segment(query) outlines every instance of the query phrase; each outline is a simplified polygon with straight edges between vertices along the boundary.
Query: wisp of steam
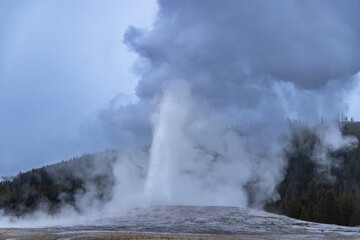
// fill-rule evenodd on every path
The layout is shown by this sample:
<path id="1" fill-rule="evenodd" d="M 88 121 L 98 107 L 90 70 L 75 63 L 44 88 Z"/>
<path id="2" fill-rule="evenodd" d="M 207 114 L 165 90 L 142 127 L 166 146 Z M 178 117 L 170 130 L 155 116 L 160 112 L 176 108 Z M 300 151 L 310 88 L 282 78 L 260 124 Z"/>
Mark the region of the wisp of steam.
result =
<path id="1" fill-rule="evenodd" d="M 323 0 L 315 1 L 278 0 L 272 1 L 194 0 L 158 0 L 159 9 L 152 30 L 145 30 L 130 26 L 123 39 L 130 49 L 140 56 L 134 68 L 141 77 L 136 90 L 138 101 L 102 111 L 100 118 L 108 137 L 120 147 L 117 163 L 113 170 L 117 179 L 112 200 L 106 207 L 109 211 L 147 205 L 226 205 L 262 208 L 264 204 L 279 199 L 275 188 L 283 179 L 287 164 L 284 149 L 289 148 L 288 139 L 294 130 L 289 121 L 299 121 L 312 128 L 320 140 L 311 159 L 316 162 L 320 172 L 328 172 L 336 163 L 327 152 L 356 146 L 357 142 L 355 138 L 343 135 L 336 124 L 328 120 L 321 123 L 320 118 L 332 118 L 336 113 L 346 112 L 345 96 L 355 83 L 355 76 L 360 69 L 360 1 Z"/>

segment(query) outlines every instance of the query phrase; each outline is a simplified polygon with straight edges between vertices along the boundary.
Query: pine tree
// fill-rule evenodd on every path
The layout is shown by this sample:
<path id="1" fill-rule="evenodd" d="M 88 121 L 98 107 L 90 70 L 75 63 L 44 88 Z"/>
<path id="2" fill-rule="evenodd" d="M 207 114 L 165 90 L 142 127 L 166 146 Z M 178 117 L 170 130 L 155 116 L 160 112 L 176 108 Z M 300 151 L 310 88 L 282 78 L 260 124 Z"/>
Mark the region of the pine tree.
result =
<path id="1" fill-rule="evenodd" d="M 343 198 L 342 196 L 341 207 L 341 213 L 342 219 L 341 224 L 344 225 L 350 225 L 350 220 L 355 210 L 355 205 L 353 199 L 350 194 L 344 194 Z"/>

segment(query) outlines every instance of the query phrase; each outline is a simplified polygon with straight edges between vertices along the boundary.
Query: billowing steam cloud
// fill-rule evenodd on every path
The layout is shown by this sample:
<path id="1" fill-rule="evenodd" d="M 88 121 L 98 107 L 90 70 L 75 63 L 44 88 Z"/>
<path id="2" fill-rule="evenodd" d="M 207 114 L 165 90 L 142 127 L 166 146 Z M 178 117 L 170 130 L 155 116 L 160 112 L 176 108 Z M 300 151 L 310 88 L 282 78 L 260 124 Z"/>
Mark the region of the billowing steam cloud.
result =
<path id="1" fill-rule="evenodd" d="M 126 190 L 133 199 L 143 198 L 154 204 L 232 205 L 261 207 L 265 202 L 277 199 L 276 186 L 281 180 L 287 163 L 283 153 L 287 145 L 285 136 L 289 133 L 287 119 L 301 120 L 313 127 L 320 140 L 312 157 L 318 164 L 320 171 L 327 172 L 335 164 L 327 152 L 353 146 L 357 142 L 352 138 L 342 136 L 335 124 L 317 125 L 319 117 L 331 117 L 335 114 L 347 110 L 342 97 L 352 85 L 352 76 L 360 70 L 360 3 L 356 1 L 291 1 L 286 0 L 266 1 L 222 1 L 160 0 L 158 16 L 151 32 L 131 27 L 125 36 L 125 41 L 131 49 L 139 54 L 140 58 L 137 68 L 141 76 L 137 89 L 138 102 L 105 112 L 102 117 L 114 139 L 124 148 L 149 151 L 137 161 L 134 157 L 119 156 L 129 159 L 131 171 L 120 174 L 119 188 L 124 194 L 115 199 L 126 199 Z M 123 186 L 131 186 L 127 179 L 135 179 L 135 184 L 131 191 Z"/>

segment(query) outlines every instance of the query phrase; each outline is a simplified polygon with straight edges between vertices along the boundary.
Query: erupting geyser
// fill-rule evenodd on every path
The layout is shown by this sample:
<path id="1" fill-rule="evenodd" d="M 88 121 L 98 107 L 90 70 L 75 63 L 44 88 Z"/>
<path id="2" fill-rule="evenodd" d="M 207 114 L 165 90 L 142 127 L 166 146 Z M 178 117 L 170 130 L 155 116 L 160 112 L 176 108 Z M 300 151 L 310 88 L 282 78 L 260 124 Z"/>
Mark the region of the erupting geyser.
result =
<path id="1" fill-rule="evenodd" d="M 228 205 L 261 207 L 267 202 L 277 199 L 276 186 L 282 181 L 287 162 L 283 149 L 289 150 L 288 137 L 294 129 L 289 127 L 288 118 L 305 123 L 313 129 L 320 138 L 312 159 L 316 162 L 320 172 L 330 174 L 329 169 L 337 164 L 337 160 L 330 157 L 328 152 L 357 145 L 354 138 L 342 136 L 336 124 L 327 123 L 322 124 L 318 121 L 321 117 L 330 118 L 337 113 L 346 112 L 345 96 L 356 82 L 354 77 L 360 68 L 360 4 L 356 1 L 237 1 L 226 1 L 159 0 L 159 13 L 151 31 L 130 27 L 125 36 L 125 43 L 140 56 L 137 68 L 141 77 L 137 89 L 138 102 L 122 106 L 115 111 L 103 116 L 103 121 L 118 119 L 115 130 L 110 128 L 108 132 L 119 132 L 118 140 L 125 149 L 150 149 L 149 154 L 138 159 L 129 156 L 130 161 L 141 173 L 137 180 L 136 191 L 144 193 L 144 201 L 151 204 Z M 134 179 L 136 170 L 125 174 Z M 122 181 L 118 182 L 118 189 L 123 189 Z M 134 188 L 127 192 L 135 192 Z"/>
<path id="2" fill-rule="evenodd" d="M 150 162 L 146 185 L 146 193 L 149 199 L 152 204 L 171 204 L 176 198 L 175 194 L 178 189 L 174 189 L 174 184 L 182 185 L 185 184 L 178 175 L 182 161 L 186 161 L 186 154 L 190 149 L 191 147 L 184 134 L 184 128 L 188 120 L 189 110 L 189 106 L 184 98 L 189 98 L 189 90 L 185 88 L 183 89 L 179 88 L 170 92 L 166 93 L 159 107 L 159 112 L 153 115 L 154 126 L 153 139 L 150 154 Z"/>

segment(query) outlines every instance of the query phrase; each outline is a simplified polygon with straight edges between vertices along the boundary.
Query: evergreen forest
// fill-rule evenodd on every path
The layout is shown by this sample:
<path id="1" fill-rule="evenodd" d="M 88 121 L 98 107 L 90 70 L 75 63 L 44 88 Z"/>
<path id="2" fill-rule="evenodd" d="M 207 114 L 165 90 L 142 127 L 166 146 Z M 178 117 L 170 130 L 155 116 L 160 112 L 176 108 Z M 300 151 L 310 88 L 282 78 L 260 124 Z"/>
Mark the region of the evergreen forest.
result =
<path id="1" fill-rule="evenodd" d="M 360 226 L 360 145 L 350 150 L 345 150 L 331 153 L 332 157 L 338 160 L 337 165 L 330 168 L 328 172 L 322 172 L 317 171 L 318 167 L 316 162 L 311 159 L 311 154 L 318 140 L 318 138 L 312 130 L 304 126 L 301 131 L 294 132 L 290 141 L 293 149 L 287 153 L 288 165 L 286 170 L 285 177 L 278 187 L 278 192 L 281 198 L 276 202 L 267 204 L 265 209 L 271 212 L 282 214 L 290 217 L 308 221 L 351 226 Z M 347 121 L 339 122 L 343 134 L 356 136 L 360 140 L 360 122 Z M 328 174 L 332 177 L 330 180 Z"/>
<path id="2" fill-rule="evenodd" d="M 278 201 L 267 203 L 265 207 L 267 211 L 285 215 L 294 218 L 309 221 L 350 226 L 360 226 L 360 146 L 335 152 L 330 152 L 329 157 L 336 159 L 337 163 L 326 171 L 321 172 L 318 165 L 311 157 L 319 140 L 317 134 L 310 128 L 304 125 L 297 127 L 288 140 L 291 147 L 285 153 L 288 163 L 284 173 L 284 178 L 277 188 L 279 195 Z M 113 163 L 117 160 L 118 150 L 108 150 L 103 152 L 88 154 L 55 164 L 46 166 L 19 174 L 13 177 L 4 177 L 0 184 L 0 208 L 4 214 L 16 217 L 20 217 L 41 210 L 51 214 L 56 214 L 65 206 L 70 207 L 79 212 L 83 211 L 78 201 L 86 196 L 90 199 L 87 205 L 109 201 L 115 184 L 115 177 L 113 171 Z M 360 122 L 343 121 L 339 122 L 343 135 L 351 135 L 360 139 Z"/>

